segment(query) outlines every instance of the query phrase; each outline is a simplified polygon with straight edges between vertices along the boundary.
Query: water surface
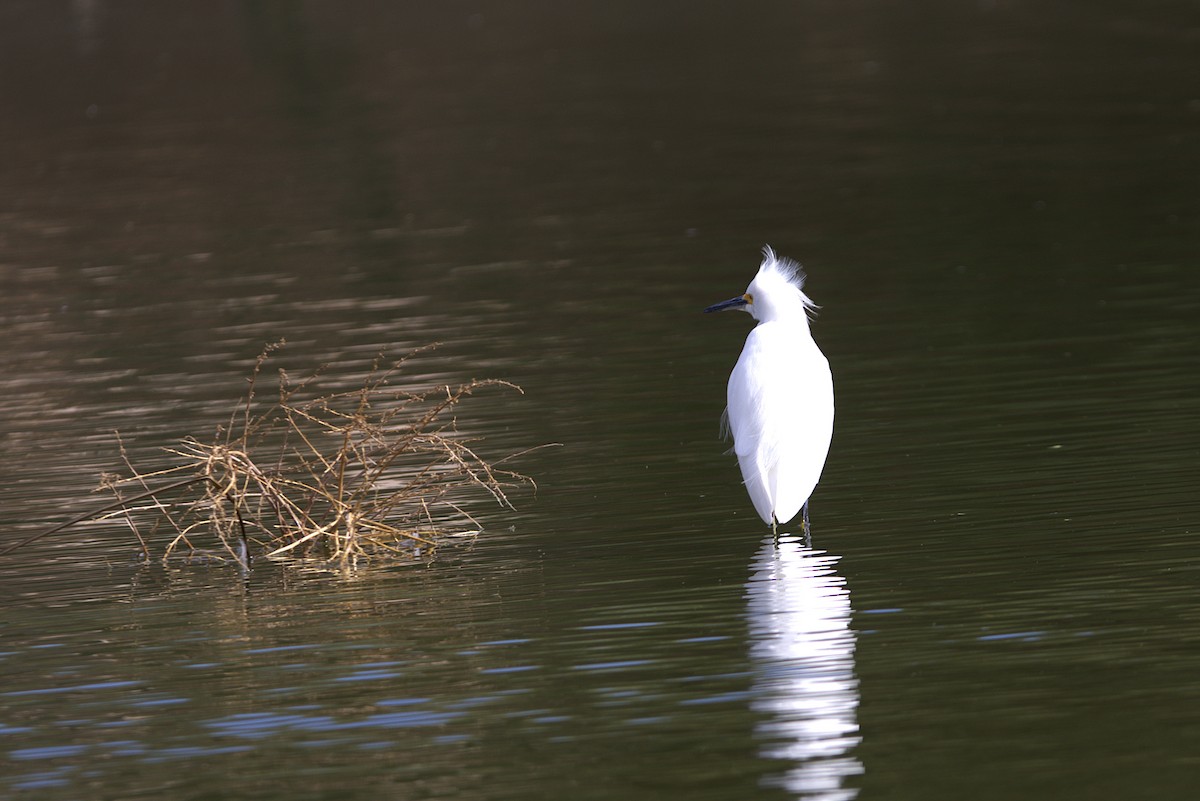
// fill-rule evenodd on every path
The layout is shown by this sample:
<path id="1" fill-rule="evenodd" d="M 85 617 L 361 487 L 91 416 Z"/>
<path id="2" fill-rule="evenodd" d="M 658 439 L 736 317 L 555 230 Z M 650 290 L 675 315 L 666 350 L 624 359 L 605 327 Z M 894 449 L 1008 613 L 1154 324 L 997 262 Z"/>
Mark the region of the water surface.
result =
<path id="1" fill-rule="evenodd" d="M 273 365 L 298 375 L 326 363 L 329 388 L 351 387 L 376 356 L 441 341 L 405 372 L 415 386 L 501 376 L 526 394 L 484 393 L 462 407 L 459 425 L 493 455 L 554 441 L 518 465 L 539 482 L 508 511 L 479 501 L 482 535 L 444 547 L 431 562 L 337 569 L 260 560 L 247 577 L 231 566 L 140 564 L 129 532 L 113 522 L 82 525 L 1 559 L 0 794 L 44 798 L 613 798 L 1192 798 L 1200 749 L 1200 604 L 1196 600 L 1200 402 L 1192 387 L 1199 332 L 1196 37 L 1187 5 L 932 3 L 790 3 L 735 10 L 715 4 L 454 5 L 425 11 L 379 4 L 178 4 L 169 12 L 122 2 L 10 3 L 1 7 L 0 326 L 6 346 L 0 389 L 0 536 L 8 543 L 98 504 L 99 473 L 119 468 L 114 428 L 140 465 L 163 464 L 162 446 L 224 423 L 263 344 L 288 339 Z M 751 320 L 698 310 L 744 289 L 764 242 L 805 262 L 821 313 L 813 328 L 834 369 L 839 412 L 831 457 L 813 502 L 813 540 L 767 538 L 716 435 L 726 379 Z"/>

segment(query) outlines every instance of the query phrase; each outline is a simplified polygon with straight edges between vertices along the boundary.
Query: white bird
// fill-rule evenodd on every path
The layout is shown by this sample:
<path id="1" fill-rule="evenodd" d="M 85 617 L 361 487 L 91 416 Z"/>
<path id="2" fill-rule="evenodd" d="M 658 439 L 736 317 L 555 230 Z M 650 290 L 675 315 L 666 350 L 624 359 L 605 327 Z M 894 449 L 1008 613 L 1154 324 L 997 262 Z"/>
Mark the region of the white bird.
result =
<path id="1" fill-rule="evenodd" d="M 705 313 L 739 308 L 750 313 L 759 323 L 749 334 L 728 382 L 726 419 L 746 488 L 760 518 L 774 528 L 790 521 L 803 509 L 803 529 L 808 529 L 808 501 L 820 477 L 832 437 L 834 410 L 833 381 L 828 361 L 814 341 L 809 326 L 809 314 L 817 307 L 803 292 L 805 276 L 798 262 L 779 258 L 769 246 L 763 249 L 763 259 L 757 274 L 743 295 L 706 308 Z"/>

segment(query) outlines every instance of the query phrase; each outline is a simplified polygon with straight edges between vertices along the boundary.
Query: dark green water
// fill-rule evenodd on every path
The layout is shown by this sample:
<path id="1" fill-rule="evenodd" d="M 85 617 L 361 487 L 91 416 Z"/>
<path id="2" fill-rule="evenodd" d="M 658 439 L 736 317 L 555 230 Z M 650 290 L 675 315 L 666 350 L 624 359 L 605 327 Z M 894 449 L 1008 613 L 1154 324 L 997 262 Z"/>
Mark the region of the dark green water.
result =
<path id="1" fill-rule="evenodd" d="M 518 512 L 480 505 L 484 533 L 424 565 L 375 565 L 344 573 L 259 559 L 249 578 L 220 565 L 138 566 L 128 531 L 110 523 L 84 525 L 0 559 L 0 796 L 70 798 L 1193 799 L 1200 775 L 1200 438 L 1196 370 L 1200 323 L 1200 18 L 1191 4 L 775 2 L 737 9 L 718 4 L 440 4 L 431 11 L 389 4 L 141 3 L 0 3 L 0 456 L 0 546 L 97 504 L 98 473 L 119 466 L 111 430 L 120 429 L 135 459 L 223 422 L 262 343 L 288 338 L 279 364 L 297 373 L 322 362 L 350 382 L 377 353 L 443 341 L 411 368 L 414 383 L 500 376 L 523 385 L 526 395 L 484 394 L 463 408 L 459 421 L 494 453 L 558 441 L 520 463 L 540 489 L 515 495 Z M 813 502 L 813 544 L 767 539 L 717 435 L 726 379 L 751 320 L 698 311 L 745 288 L 764 242 L 805 262 L 821 315 L 813 328 L 834 369 L 839 411 L 831 457 Z"/>

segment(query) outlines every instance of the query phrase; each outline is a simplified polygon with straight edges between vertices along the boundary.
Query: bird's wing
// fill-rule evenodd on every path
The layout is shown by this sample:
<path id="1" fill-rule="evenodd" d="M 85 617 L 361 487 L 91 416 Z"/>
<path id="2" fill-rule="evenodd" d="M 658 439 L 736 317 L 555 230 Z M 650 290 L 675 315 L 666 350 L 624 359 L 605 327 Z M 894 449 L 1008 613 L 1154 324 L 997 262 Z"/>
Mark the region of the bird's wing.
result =
<path id="1" fill-rule="evenodd" d="M 802 380 L 790 384 L 784 397 L 786 408 L 778 411 L 783 416 L 773 475 L 775 490 L 775 516 L 782 523 L 786 523 L 796 515 L 810 496 L 822 473 L 832 436 L 834 407 L 832 379 L 826 359 L 815 346 L 803 349 L 795 356 L 795 370 Z"/>
<path id="2" fill-rule="evenodd" d="M 789 332 L 758 326 L 750 335 L 730 379 L 728 395 L 728 419 L 745 484 L 758 514 L 768 524 L 773 516 L 782 523 L 794 517 L 812 492 L 823 467 L 831 436 L 833 407 L 832 384 L 827 361 L 809 337 L 792 336 Z"/>
<path id="3" fill-rule="evenodd" d="M 729 380 L 727 413 L 729 428 L 734 440 L 734 447 L 747 491 L 757 512 L 764 522 L 771 523 L 775 500 L 770 475 L 774 459 L 770 443 L 775 441 L 773 418 L 767 411 L 767 399 L 773 388 L 769 378 L 770 360 L 757 329 L 752 330 Z"/>

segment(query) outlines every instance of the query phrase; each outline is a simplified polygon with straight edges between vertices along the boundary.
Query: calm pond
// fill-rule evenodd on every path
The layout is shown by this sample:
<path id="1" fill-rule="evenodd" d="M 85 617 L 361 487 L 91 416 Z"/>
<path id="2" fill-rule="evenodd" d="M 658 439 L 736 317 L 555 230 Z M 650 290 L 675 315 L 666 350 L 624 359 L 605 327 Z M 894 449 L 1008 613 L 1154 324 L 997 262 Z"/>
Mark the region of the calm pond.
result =
<path id="1" fill-rule="evenodd" d="M 0 796 L 16 798 L 495 799 L 1195 799 L 1200 780 L 1200 401 L 1196 377 L 1200 336 L 1200 24 L 1193 4 L 959 2 L 629 3 L 138 3 L 0 2 L 0 335 L 0 548 L 105 502 L 99 476 L 122 467 L 114 429 L 139 465 L 166 465 L 162 448 L 225 423 L 265 342 L 289 341 L 268 367 L 297 376 L 324 364 L 330 387 L 354 386 L 379 352 L 395 356 L 436 341 L 402 376 L 415 387 L 493 377 L 517 382 L 525 393 L 481 392 L 458 409 L 459 428 L 491 457 L 550 442 L 514 465 L 538 485 L 513 492 L 514 512 L 481 497 L 470 508 L 484 530 L 417 563 L 370 562 L 351 569 L 258 558 L 247 576 L 228 563 L 143 563 L 129 529 L 117 520 L 82 524 L 0 557 Z M 812 328 L 834 371 L 838 413 L 831 454 L 812 503 L 813 537 L 772 537 L 754 513 L 718 429 L 726 380 L 752 320 L 699 310 L 745 290 L 765 243 L 804 262 L 820 313 Z"/>

